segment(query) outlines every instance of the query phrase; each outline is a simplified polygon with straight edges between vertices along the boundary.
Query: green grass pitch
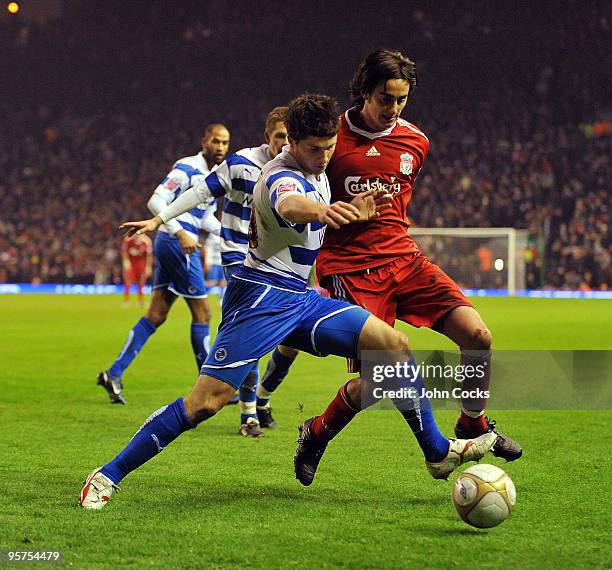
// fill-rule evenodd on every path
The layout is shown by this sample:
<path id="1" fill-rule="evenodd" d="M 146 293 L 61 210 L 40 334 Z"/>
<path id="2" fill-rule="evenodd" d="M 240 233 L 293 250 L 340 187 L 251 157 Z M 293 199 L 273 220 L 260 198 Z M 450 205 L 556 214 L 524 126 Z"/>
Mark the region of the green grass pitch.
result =
<path id="1" fill-rule="evenodd" d="M 272 402 L 280 427 L 257 441 L 239 437 L 237 407 L 224 408 L 217 417 L 185 435 L 122 483 L 122 491 L 100 513 L 78 509 L 77 500 L 84 476 L 118 452 L 152 411 L 186 393 L 197 376 L 189 341 L 188 312 L 179 302 L 165 325 L 153 336 L 124 378 L 127 406 L 111 406 L 104 391 L 95 385 L 95 374 L 113 361 L 129 329 L 142 314 L 136 309 L 121 309 L 118 296 L 34 296 L 0 297 L 0 550 L 63 550 L 65 565 L 80 568 L 389 568 L 610 567 L 612 552 L 610 545 L 612 470 L 610 447 L 611 410 L 491 410 L 501 427 L 520 441 L 526 450 L 523 459 L 505 467 L 518 489 L 517 509 L 503 525 L 488 531 L 475 530 L 459 520 L 450 501 L 452 482 L 433 481 L 426 471 L 417 445 L 398 414 L 388 411 L 363 412 L 329 447 L 312 487 L 303 489 L 293 478 L 292 459 L 299 422 L 319 412 L 347 378 L 340 358 L 317 359 L 303 354 Z M 612 304 L 608 301 L 497 299 L 475 299 L 476 305 L 492 330 L 496 349 L 611 349 Z M 434 333 L 405 327 L 415 348 L 449 348 L 453 345 Z M 441 409 L 436 415 L 441 428 L 450 435 L 457 411 Z M 489 456 L 486 461 L 504 467 L 503 462 Z"/>

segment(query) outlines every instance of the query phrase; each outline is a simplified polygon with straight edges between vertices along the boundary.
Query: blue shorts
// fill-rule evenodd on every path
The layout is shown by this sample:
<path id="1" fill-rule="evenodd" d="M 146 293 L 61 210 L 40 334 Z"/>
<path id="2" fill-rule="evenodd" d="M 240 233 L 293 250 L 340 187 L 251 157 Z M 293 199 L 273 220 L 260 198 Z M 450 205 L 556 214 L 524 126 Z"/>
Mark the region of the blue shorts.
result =
<path id="1" fill-rule="evenodd" d="M 210 281 L 222 281 L 226 280 L 224 270 L 221 265 L 214 265 L 210 266 L 209 270 L 206 275 L 206 279 Z"/>
<path id="2" fill-rule="evenodd" d="M 256 361 L 280 344 L 286 345 L 319 356 L 331 354 L 353 358 L 357 357 L 360 332 L 371 313 L 360 307 L 343 301 L 322 297 L 315 291 L 309 289 L 301 293 L 284 290 L 235 278 L 229 281 L 222 307 L 223 318 L 216 339 L 200 372 L 214 377 L 236 388 L 240 386 Z"/>
<path id="3" fill-rule="evenodd" d="M 182 250 L 177 238 L 160 231 L 157 235 L 154 245 L 154 252 L 156 260 L 153 289 L 167 289 L 179 296 L 190 298 L 203 298 L 207 296 L 207 290 L 205 284 L 201 258 L 199 250 L 187 256 Z"/>

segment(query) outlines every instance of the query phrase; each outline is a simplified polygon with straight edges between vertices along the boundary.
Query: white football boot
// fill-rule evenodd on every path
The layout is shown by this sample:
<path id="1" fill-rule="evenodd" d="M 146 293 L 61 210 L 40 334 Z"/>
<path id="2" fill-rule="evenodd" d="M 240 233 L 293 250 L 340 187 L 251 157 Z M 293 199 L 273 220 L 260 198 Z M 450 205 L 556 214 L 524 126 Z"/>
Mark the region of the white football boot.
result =
<path id="1" fill-rule="evenodd" d="M 479 461 L 493 446 L 498 438 L 496 432 L 489 432 L 473 439 L 449 439 L 450 446 L 446 457 L 439 462 L 425 462 L 428 470 L 434 479 L 448 479 L 448 476 L 460 465 L 469 461 Z"/>
<path id="2" fill-rule="evenodd" d="M 86 509 L 97 510 L 102 509 L 109 500 L 112 494 L 119 491 L 119 487 L 108 478 L 100 472 L 100 467 L 91 473 L 84 482 L 84 486 L 81 492 L 79 502 L 80 506 Z"/>

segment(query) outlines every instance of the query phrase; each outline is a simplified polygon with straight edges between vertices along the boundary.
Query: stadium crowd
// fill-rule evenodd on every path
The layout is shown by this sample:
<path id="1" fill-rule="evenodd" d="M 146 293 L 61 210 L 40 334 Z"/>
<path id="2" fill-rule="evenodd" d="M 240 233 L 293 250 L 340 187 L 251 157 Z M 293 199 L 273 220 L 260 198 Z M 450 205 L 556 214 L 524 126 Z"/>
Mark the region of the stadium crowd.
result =
<path id="1" fill-rule="evenodd" d="M 609 77 L 601 63 L 606 60 L 610 21 L 606 2 L 581 4 L 572 1 L 532 6 L 416 2 L 387 11 L 364 1 L 347 13 L 341 3 L 270 1 L 266 10 L 254 15 L 246 1 L 236 0 L 229 18 L 223 2 L 121 3 L 111 0 L 104 3 L 84 2 L 68 6 L 58 18 L 39 25 L 15 18 L 0 21 L 0 44 L 5 46 L 0 72 L 14 80 L 0 83 L 0 115 L 4 126 L 0 144 L 0 282 L 118 283 L 121 279 L 119 222 L 143 217 L 148 196 L 178 156 L 195 153 L 203 126 L 219 120 L 231 129 L 233 149 L 261 144 L 265 112 L 307 90 L 328 93 L 347 103 L 348 71 L 370 50 L 381 45 L 399 48 L 416 60 L 420 83 L 403 115 L 425 131 L 431 142 L 429 156 L 418 180 L 409 213 L 415 225 L 441 227 L 512 227 L 528 230 L 529 244 L 525 252 L 527 288 L 607 289 L 611 287 L 609 183 L 610 132 Z M 442 267 L 458 263 L 467 280 L 478 253 L 455 258 L 455 250 L 431 252 Z M 301 22 L 287 33 L 282 22 Z"/>

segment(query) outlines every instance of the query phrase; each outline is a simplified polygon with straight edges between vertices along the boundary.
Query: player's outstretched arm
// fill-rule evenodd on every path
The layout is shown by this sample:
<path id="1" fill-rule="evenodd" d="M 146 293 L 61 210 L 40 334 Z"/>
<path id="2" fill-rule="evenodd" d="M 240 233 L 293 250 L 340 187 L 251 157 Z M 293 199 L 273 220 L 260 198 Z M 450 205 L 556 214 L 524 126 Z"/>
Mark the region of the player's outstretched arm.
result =
<path id="1" fill-rule="evenodd" d="M 354 205 L 343 202 L 336 202 L 331 205 L 327 205 L 313 202 L 301 195 L 294 194 L 294 195 L 284 197 L 282 201 L 277 207 L 278 213 L 288 222 L 297 224 L 317 221 L 338 230 L 342 226 L 358 220 L 361 215 L 359 210 Z M 376 209 L 373 204 L 372 210 Z"/>
<path id="2" fill-rule="evenodd" d="M 209 203 L 212 199 L 210 192 L 206 192 L 204 197 L 194 186 L 187 189 L 172 202 L 159 211 L 155 212 L 163 221 L 165 223 L 173 219 L 182 214 L 187 212 L 203 203 Z"/>

